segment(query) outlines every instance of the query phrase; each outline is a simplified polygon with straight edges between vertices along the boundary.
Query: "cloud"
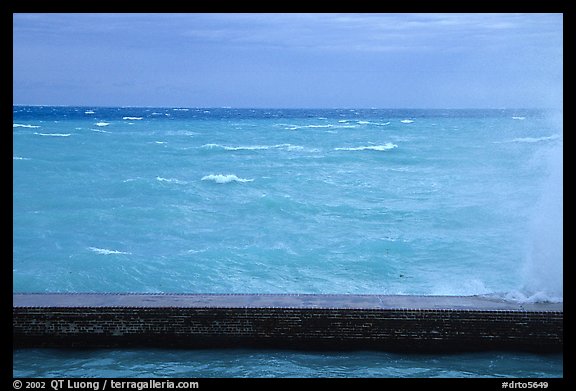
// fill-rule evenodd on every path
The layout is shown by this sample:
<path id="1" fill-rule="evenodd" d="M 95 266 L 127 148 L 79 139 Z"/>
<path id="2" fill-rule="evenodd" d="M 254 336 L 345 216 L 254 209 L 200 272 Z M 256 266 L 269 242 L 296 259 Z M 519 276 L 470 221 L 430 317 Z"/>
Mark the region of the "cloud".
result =
<path id="1" fill-rule="evenodd" d="M 200 106 L 208 102 L 221 106 L 218 99 L 241 96 L 244 106 L 282 97 L 290 107 L 306 101 L 313 106 L 320 102 L 325 106 L 352 106 L 411 105 L 426 106 L 427 100 L 435 105 L 454 106 L 454 102 L 471 107 L 480 105 L 515 106 L 522 102 L 536 102 L 535 97 L 546 94 L 537 90 L 562 80 L 562 14 L 330 14 L 312 13 L 290 14 L 14 14 L 14 46 L 13 55 L 15 96 L 22 97 L 22 103 L 29 91 L 20 89 L 24 82 L 45 81 L 55 84 L 71 81 L 84 85 L 84 96 L 89 89 L 97 90 L 97 85 L 129 82 L 142 87 L 123 92 L 124 104 L 143 99 L 146 89 L 166 89 L 170 86 L 197 86 L 207 93 L 191 95 L 172 87 L 173 99 L 180 95 L 183 103 L 191 101 Z M 150 100 L 167 97 L 152 94 Z"/>

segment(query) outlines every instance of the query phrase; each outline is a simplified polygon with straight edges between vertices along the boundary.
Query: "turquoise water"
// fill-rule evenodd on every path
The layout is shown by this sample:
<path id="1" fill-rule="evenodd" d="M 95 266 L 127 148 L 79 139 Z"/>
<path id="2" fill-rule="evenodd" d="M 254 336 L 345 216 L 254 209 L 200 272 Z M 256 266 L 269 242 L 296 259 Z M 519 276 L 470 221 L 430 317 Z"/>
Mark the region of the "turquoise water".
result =
<path id="1" fill-rule="evenodd" d="M 465 295 L 495 293 L 514 300 L 562 300 L 562 182 L 561 178 L 562 130 L 545 112 L 533 110 L 324 110 L 38 107 L 15 106 L 13 120 L 13 280 L 14 292 L 182 292 L 205 293 L 352 293 Z M 244 351 L 104 351 L 84 352 L 24 350 L 14 352 L 14 376 L 49 376 L 68 367 L 71 376 L 192 376 L 277 376 L 376 376 L 381 377 L 562 376 L 562 357 L 503 353 L 441 356 L 416 356 L 361 352 L 344 354 Z"/>

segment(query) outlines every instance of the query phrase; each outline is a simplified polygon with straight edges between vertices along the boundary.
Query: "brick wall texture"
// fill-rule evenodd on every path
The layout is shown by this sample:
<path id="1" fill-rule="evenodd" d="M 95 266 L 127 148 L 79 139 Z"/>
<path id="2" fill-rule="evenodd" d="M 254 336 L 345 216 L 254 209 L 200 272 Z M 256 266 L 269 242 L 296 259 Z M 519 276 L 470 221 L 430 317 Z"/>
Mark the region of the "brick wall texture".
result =
<path id="1" fill-rule="evenodd" d="M 381 309 L 251 308 L 195 308 L 29 307 L 13 307 L 13 347 L 135 347 L 192 348 L 233 347 L 346 350 L 351 349 L 371 349 L 395 351 L 448 351 L 515 350 L 543 352 L 561 351 L 563 343 L 563 312 Z"/>

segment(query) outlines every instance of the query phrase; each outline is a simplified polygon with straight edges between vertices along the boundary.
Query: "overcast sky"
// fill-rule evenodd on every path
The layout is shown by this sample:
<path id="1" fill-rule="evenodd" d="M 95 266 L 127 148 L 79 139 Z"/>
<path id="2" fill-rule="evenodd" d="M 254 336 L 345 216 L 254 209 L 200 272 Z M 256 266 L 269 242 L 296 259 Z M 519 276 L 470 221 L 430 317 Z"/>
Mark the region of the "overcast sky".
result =
<path id="1" fill-rule="evenodd" d="M 490 108 L 559 107 L 562 98 L 563 14 L 310 14 L 13 14 L 13 104 L 50 105 L 113 106 L 333 108 Z"/>

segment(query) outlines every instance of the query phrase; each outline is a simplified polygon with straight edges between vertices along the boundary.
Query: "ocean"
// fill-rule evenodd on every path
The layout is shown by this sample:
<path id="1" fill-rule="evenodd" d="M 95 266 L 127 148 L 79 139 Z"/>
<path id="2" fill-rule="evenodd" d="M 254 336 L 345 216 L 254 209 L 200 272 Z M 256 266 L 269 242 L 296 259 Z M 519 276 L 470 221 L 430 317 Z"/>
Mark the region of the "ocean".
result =
<path id="1" fill-rule="evenodd" d="M 470 295 L 496 294 L 509 301 L 562 301 L 563 214 L 562 181 L 563 130 L 559 115 L 543 110 L 481 109 L 457 110 L 373 109 L 277 109 L 13 106 L 13 292 L 261 293 Z M 52 350 L 25 349 L 13 351 L 13 376 L 23 377 L 563 377 L 563 356 L 502 352 L 438 355 L 396 354 L 385 352 L 311 352 L 256 350 Z"/>

